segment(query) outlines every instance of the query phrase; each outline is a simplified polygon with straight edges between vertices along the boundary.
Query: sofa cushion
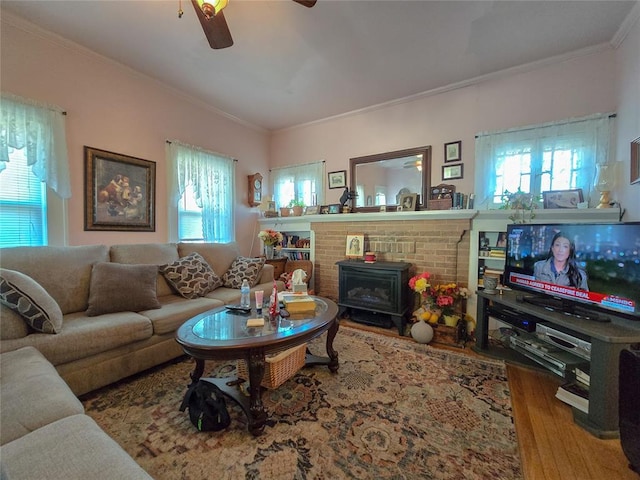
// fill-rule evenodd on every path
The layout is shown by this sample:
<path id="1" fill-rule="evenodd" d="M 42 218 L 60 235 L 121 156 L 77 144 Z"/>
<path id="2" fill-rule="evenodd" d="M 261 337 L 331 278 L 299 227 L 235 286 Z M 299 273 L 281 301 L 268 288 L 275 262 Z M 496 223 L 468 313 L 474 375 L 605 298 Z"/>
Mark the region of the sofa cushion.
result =
<path id="1" fill-rule="evenodd" d="M 51 335 L 35 332 L 24 338 L 1 341 L 0 347 L 4 353 L 29 345 L 36 348 L 55 366 L 84 359 L 111 350 L 151 338 L 153 334 L 153 328 L 151 322 L 147 317 L 135 312 L 123 312 L 111 313 L 94 317 L 88 317 L 84 311 L 64 316 L 64 328 L 58 335 Z"/>
<path id="2" fill-rule="evenodd" d="M 265 263 L 265 257 L 255 257 L 253 258 L 238 256 L 234 261 L 230 268 L 225 273 L 223 277 L 224 287 L 239 289 L 241 286 L 244 279 L 247 279 L 249 284 L 251 287 L 255 286 L 259 278 L 262 269 Z"/>
<path id="3" fill-rule="evenodd" d="M 192 299 L 203 296 L 222 285 L 222 281 L 218 275 L 214 272 L 204 258 L 196 252 L 193 253 L 179 259 L 171 264 L 160 266 L 159 270 L 163 275 L 169 284 L 178 294 L 187 299 Z"/>
<path id="4" fill-rule="evenodd" d="M 19 314 L 5 305 L 0 304 L 0 340 L 8 340 L 27 337 L 26 336 L 31 332 L 27 324 Z"/>
<path id="5" fill-rule="evenodd" d="M 234 261 L 240 254 L 238 246 L 236 242 L 231 242 L 227 243 L 178 243 L 178 253 L 182 257 L 194 252 L 199 253 L 219 276 L 223 276 L 226 271 L 230 268 Z"/>
<path id="6" fill-rule="evenodd" d="M 63 314 L 86 311 L 88 303 L 90 278 L 93 264 L 97 262 L 109 262 L 109 248 L 104 245 L 85 245 L 87 246 L 57 247 L 46 246 L 38 247 L 22 247 L 4 248 L 0 250 L 3 268 L 19 271 L 31 277 L 47 291 L 59 306 Z"/>
<path id="7" fill-rule="evenodd" d="M 51 363 L 34 347 L 24 347 L 0 355 L 0 420 L 0 444 L 3 445 L 43 426 L 65 417 L 84 412 L 83 406 L 57 372 Z"/>
<path id="8" fill-rule="evenodd" d="M 145 244 L 123 244 L 111 246 L 110 251 L 111 262 L 127 264 L 149 264 L 158 266 L 168 264 L 179 259 L 177 244 L 173 243 L 149 243 Z M 162 296 L 174 293 L 160 272 L 157 272 L 157 295 Z"/>
<path id="9" fill-rule="evenodd" d="M 48 294 L 44 288 L 31 278 L 21 272 L 0 268 L 0 302 L 20 314 L 23 318 L 34 330 L 45 333 L 58 333 L 62 328 L 63 318 L 61 310 L 55 300 Z"/>
<path id="10" fill-rule="evenodd" d="M 191 318 L 199 314 L 215 308 L 223 306 L 223 302 L 216 299 L 204 297 L 200 297 L 193 299 L 186 299 L 176 295 L 170 295 L 158 298 L 163 307 L 158 310 L 152 310 L 140 312 L 139 313 L 149 318 L 153 326 L 153 331 L 155 335 L 162 335 L 174 332 L 184 323 Z"/>
<path id="11" fill-rule="evenodd" d="M 149 309 L 160 308 L 156 293 L 156 284 L 157 268 L 153 265 L 133 265 L 102 262 L 94 265 L 91 277 L 89 304 L 86 315 L 93 316 L 116 312 L 131 311 L 135 312 Z"/>
<path id="12" fill-rule="evenodd" d="M 153 480 L 150 476 L 111 438 L 89 416 L 82 414 L 67 417 L 52 423 L 0 447 L 0 452 L 2 459 L 2 478 L 57 479 L 98 479 L 103 478 L 137 480 Z"/>

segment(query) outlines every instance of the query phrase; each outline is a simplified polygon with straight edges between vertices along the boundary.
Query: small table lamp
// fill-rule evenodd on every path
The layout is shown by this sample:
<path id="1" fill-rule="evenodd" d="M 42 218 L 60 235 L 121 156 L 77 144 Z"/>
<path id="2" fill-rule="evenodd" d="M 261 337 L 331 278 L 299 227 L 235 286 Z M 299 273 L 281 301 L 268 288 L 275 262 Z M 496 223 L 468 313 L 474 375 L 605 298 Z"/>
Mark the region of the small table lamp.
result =
<path id="1" fill-rule="evenodd" d="M 613 165 L 607 164 L 596 164 L 596 173 L 594 187 L 596 191 L 600 192 L 600 196 L 599 205 L 595 208 L 610 208 L 610 192 L 614 186 L 614 176 Z"/>

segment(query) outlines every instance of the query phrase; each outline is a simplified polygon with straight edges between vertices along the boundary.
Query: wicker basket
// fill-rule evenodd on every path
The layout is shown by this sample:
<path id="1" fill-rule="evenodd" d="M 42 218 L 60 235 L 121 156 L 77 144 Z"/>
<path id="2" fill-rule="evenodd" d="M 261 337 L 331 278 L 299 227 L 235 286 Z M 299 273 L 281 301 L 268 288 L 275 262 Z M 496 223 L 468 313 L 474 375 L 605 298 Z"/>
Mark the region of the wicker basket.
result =
<path id="1" fill-rule="evenodd" d="M 296 374 L 298 370 L 304 366 L 305 362 L 307 344 L 305 343 L 274 355 L 270 355 L 265 358 L 265 370 L 261 384 L 264 388 L 273 389 L 278 387 Z M 238 377 L 245 380 L 249 380 L 249 375 L 248 368 L 244 360 L 237 361 L 237 373 Z"/>

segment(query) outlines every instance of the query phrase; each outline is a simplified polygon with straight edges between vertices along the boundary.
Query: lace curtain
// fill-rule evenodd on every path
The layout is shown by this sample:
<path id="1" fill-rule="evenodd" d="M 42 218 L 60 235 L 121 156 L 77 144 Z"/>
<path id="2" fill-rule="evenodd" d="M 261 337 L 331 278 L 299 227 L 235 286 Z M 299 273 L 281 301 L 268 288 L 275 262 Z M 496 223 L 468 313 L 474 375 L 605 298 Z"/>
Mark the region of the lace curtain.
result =
<path id="1" fill-rule="evenodd" d="M 497 184 L 502 169 L 508 170 L 510 166 L 499 164 L 505 156 L 512 157 L 531 154 L 531 193 L 539 194 L 541 167 L 542 152 L 553 152 L 563 150 L 571 150 L 577 159 L 575 169 L 572 175 L 570 188 L 582 188 L 585 199 L 588 199 L 593 188 L 596 164 L 608 163 L 613 120 L 614 116 L 597 114 L 592 116 L 491 133 L 482 133 L 477 136 L 475 144 L 475 185 L 476 197 L 480 204 L 491 204 L 498 191 Z"/>
<path id="2" fill-rule="evenodd" d="M 39 105 L 12 95 L 3 93 L 0 104 L 0 173 L 4 170 L 9 159 L 10 149 L 24 149 L 27 162 L 34 174 L 60 197 L 65 199 L 71 197 L 69 166 L 66 141 L 65 120 L 63 113 L 50 107 Z"/>
<path id="3" fill-rule="evenodd" d="M 170 205 L 177 208 L 178 204 L 188 185 L 192 185 L 197 205 L 202 209 L 202 224 L 204 240 L 208 242 L 229 242 L 234 240 L 234 190 L 235 162 L 232 158 L 200 149 L 196 147 L 173 141 L 167 144 L 167 154 L 171 167 L 169 173 L 170 183 Z"/>
<path id="4" fill-rule="evenodd" d="M 286 207 L 292 199 L 304 200 L 306 206 L 315 205 L 322 205 L 324 200 L 324 190 L 323 185 L 325 165 L 325 161 L 320 161 L 301 165 L 273 168 L 270 172 L 271 179 L 273 186 L 274 201 L 278 207 Z"/>

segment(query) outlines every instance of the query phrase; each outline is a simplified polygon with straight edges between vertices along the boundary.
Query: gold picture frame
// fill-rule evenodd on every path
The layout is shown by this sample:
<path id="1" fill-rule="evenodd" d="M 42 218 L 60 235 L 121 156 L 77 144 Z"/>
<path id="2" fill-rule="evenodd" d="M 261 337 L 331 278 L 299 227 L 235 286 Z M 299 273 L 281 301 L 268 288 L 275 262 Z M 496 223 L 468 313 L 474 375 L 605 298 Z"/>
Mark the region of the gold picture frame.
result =
<path id="1" fill-rule="evenodd" d="M 155 231 L 155 189 L 156 163 L 151 161 L 90 147 L 84 145 L 85 175 L 85 231 Z"/>
<path id="2" fill-rule="evenodd" d="M 364 256 L 364 235 L 359 233 L 355 234 L 347 234 L 346 239 L 346 253 L 345 253 L 348 258 L 359 258 Z"/>

